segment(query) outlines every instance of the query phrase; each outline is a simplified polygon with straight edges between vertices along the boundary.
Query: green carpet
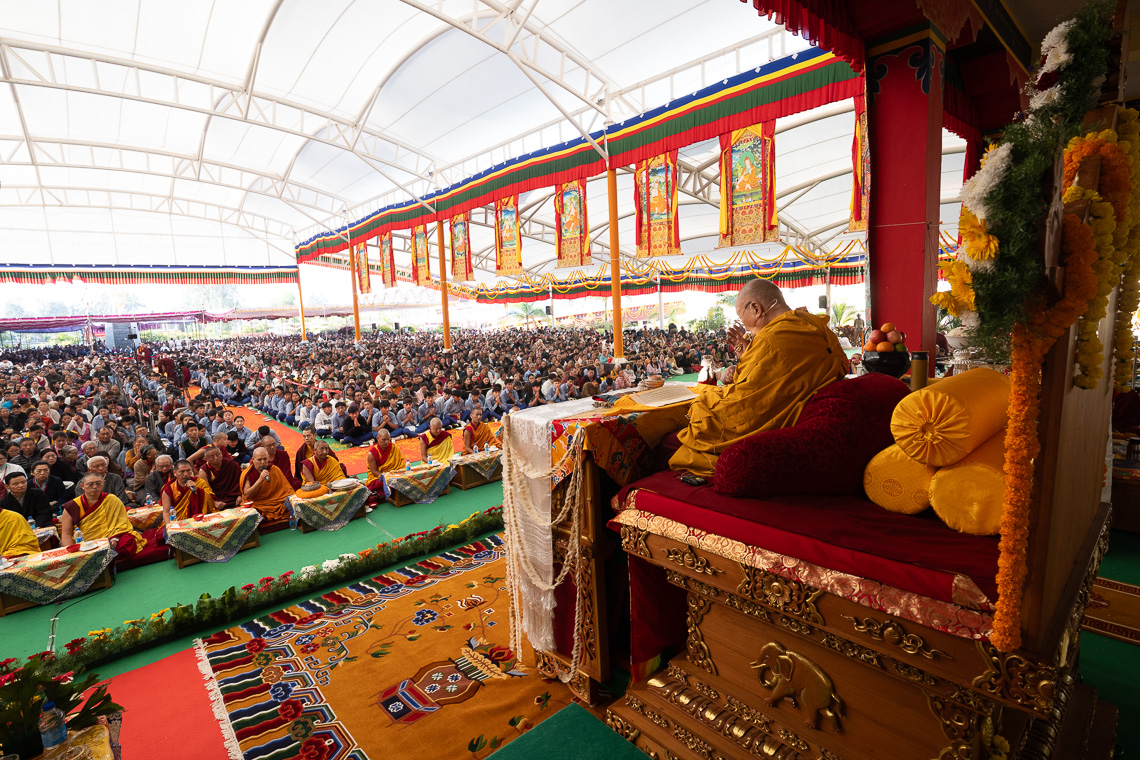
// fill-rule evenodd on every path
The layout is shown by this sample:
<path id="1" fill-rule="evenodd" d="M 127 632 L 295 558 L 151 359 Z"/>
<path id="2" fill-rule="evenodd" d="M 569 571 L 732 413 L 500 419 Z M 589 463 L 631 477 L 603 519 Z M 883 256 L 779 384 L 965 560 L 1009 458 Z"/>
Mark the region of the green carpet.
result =
<path id="1" fill-rule="evenodd" d="M 610 760 L 645 758 L 643 753 L 578 704 L 571 704 L 493 754 L 495 760 L 529 760 L 536 757 L 545 760 L 594 760 L 601 757 Z"/>
<path id="2" fill-rule="evenodd" d="M 120 573 L 113 588 L 52 605 L 28 609 L 0 619 L 0 658 L 26 656 L 47 649 L 53 616 L 59 614 L 56 632 L 56 648 L 75 638 L 86 636 L 90 630 L 119 626 L 124 620 L 141 618 L 177 603 L 190 604 L 206 591 L 215 596 L 230 587 L 258 581 L 261 576 L 275 575 L 356 551 L 441 524 L 457 523 L 474 513 L 502 504 L 502 486 L 498 482 L 465 491 L 455 489 L 432 504 L 396 508 L 387 503 L 378 507 L 364 519 L 355 520 L 336 532 L 316 531 L 303 535 L 298 531 L 282 531 L 263 536 L 261 547 L 239 553 L 227 563 L 202 563 L 179 570 L 172 560 Z M 189 638 L 181 642 L 171 642 L 98 669 L 105 676 L 142 666 L 188 646 Z"/>

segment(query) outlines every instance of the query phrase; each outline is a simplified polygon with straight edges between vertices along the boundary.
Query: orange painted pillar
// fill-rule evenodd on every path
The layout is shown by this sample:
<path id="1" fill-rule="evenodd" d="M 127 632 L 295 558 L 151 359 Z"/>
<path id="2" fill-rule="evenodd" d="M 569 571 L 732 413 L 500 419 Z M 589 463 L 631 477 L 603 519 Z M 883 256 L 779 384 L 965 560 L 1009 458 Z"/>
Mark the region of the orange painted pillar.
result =
<path id="1" fill-rule="evenodd" d="M 447 272 L 447 267 L 445 261 L 445 243 L 444 226 L 442 221 L 437 221 L 437 239 L 439 254 L 440 277 L 439 277 L 441 297 L 443 328 L 443 335 L 444 351 L 450 352 L 451 348 L 451 342 L 448 307 Z"/>
<path id="2" fill-rule="evenodd" d="M 620 271 L 617 187 L 616 170 L 611 165 L 607 172 L 607 183 L 609 207 L 610 261 L 613 334 L 614 338 L 614 359 L 624 359 Z"/>

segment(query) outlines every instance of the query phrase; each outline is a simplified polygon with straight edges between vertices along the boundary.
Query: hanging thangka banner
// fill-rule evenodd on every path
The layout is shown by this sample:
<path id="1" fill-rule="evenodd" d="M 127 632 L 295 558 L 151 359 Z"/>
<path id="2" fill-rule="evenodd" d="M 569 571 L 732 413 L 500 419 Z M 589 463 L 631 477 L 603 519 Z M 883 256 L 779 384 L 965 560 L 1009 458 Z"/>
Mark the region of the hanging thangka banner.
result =
<path id="1" fill-rule="evenodd" d="M 774 171 L 774 120 L 720 135 L 721 167 L 720 241 L 717 247 L 726 247 L 776 241 L 778 236 L 775 202 Z"/>
<path id="2" fill-rule="evenodd" d="M 366 244 L 362 243 L 357 246 L 356 255 L 356 262 L 358 282 L 358 292 L 361 294 L 367 294 L 371 293 L 371 287 L 369 265 L 369 259 Z"/>
<path id="3" fill-rule="evenodd" d="M 396 282 L 394 256 L 391 231 L 387 231 L 381 235 L 379 240 L 380 254 L 380 263 L 383 283 L 386 288 L 393 287 Z"/>
<path id="4" fill-rule="evenodd" d="M 677 150 L 638 162 L 635 173 L 636 215 L 636 257 L 650 257 L 676 255 L 680 253 L 677 213 Z"/>
<path id="5" fill-rule="evenodd" d="M 518 194 L 495 201 L 496 254 L 496 273 L 500 275 L 520 275 L 523 271 L 521 260 L 521 232 L 518 214 Z"/>
<path id="6" fill-rule="evenodd" d="M 853 140 L 852 159 L 853 179 L 850 209 L 850 218 L 849 231 L 863 231 L 868 229 L 871 170 L 868 134 L 868 119 L 864 95 L 854 97 L 855 111 L 855 132 Z"/>
<path id="7" fill-rule="evenodd" d="M 451 217 L 450 221 L 451 229 L 451 280 L 456 281 L 468 281 L 473 279 L 472 264 L 469 233 L 468 211 Z"/>
<path id="8" fill-rule="evenodd" d="M 588 235 L 588 223 L 586 205 L 586 181 L 584 178 L 556 186 L 555 192 L 557 267 L 570 267 L 583 266 L 590 261 L 590 241 Z"/>
<path id="9" fill-rule="evenodd" d="M 412 270 L 413 284 L 427 286 L 430 282 L 430 271 L 428 243 L 426 225 L 419 225 L 412 228 L 411 233 Z"/>

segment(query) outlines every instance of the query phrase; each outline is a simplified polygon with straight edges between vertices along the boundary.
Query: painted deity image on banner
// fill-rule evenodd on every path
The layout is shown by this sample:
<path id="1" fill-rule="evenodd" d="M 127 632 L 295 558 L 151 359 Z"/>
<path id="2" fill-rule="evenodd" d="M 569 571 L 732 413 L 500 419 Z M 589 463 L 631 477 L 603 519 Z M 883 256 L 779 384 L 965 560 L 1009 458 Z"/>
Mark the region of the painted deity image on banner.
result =
<path id="1" fill-rule="evenodd" d="M 517 208 L 518 196 L 514 195 L 495 201 L 495 218 L 496 270 L 498 274 L 513 275 L 522 273 L 521 256 L 521 238 Z"/>
<path id="2" fill-rule="evenodd" d="M 861 229 L 866 229 L 869 218 L 869 205 L 871 181 L 871 165 L 868 132 L 868 117 L 865 110 L 860 116 L 859 126 L 862 136 L 859 159 L 860 165 L 860 179 Z"/>
<path id="3" fill-rule="evenodd" d="M 738 209 L 744 206 L 759 204 L 765 200 L 764 196 L 767 186 L 765 155 L 765 140 L 757 135 L 750 135 L 732 145 L 732 163 L 733 171 L 732 206 Z"/>
<path id="4" fill-rule="evenodd" d="M 427 234 L 425 225 L 420 225 L 412 229 L 413 269 L 415 284 L 426 284 L 430 278 L 429 257 Z"/>
<path id="5" fill-rule="evenodd" d="M 392 287 L 395 283 L 395 277 L 392 244 L 392 237 L 391 232 L 385 232 L 380 239 L 380 257 L 383 283 L 385 287 Z"/>
<path id="6" fill-rule="evenodd" d="M 650 223 L 670 220 L 669 209 L 671 198 L 672 176 L 672 167 L 664 156 L 658 156 L 650 161 L 646 186 L 648 197 L 643 207 L 647 209 Z"/>
<path id="7" fill-rule="evenodd" d="M 472 273 L 472 267 L 469 236 L 468 214 L 464 213 L 451 217 L 452 250 L 452 264 L 451 271 L 453 279 L 457 281 L 463 281 L 471 279 Z"/>
<path id="8" fill-rule="evenodd" d="M 499 208 L 498 229 L 501 252 L 509 255 L 517 249 L 517 209 L 513 206 L 505 203 Z"/>
<path id="9" fill-rule="evenodd" d="M 369 258 L 366 244 L 363 243 L 358 246 L 356 254 L 356 260 L 359 292 L 362 294 L 371 294 L 371 284 L 369 264 Z"/>
<path id="10" fill-rule="evenodd" d="M 581 192 L 575 184 L 568 184 L 563 187 L 562 196 L 561 234 L 564 239 L 579 238 L 582 234 L 582 223 Z"/>

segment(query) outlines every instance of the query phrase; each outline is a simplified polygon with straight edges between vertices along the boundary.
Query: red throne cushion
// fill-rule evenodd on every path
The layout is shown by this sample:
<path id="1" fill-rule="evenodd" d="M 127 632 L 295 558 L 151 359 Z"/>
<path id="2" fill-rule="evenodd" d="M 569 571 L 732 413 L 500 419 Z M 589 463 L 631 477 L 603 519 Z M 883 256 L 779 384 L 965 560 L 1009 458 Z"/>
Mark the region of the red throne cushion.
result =
<path id="1" fill-rule="evenodd" d="M 861 493 L 864 469 L 873 456 L 893 443 L 890 422 L 894 407 L 909 393 L 906 384 L 886 375 L 871 373 L 853 379 L 837 381 L 817 392 L 806 404 L 795 426 L 757 433 L 731 445 L 718 458 L 712 484 L 718 493 L 755 498 L 788 494 L 840 495 Z"/>

